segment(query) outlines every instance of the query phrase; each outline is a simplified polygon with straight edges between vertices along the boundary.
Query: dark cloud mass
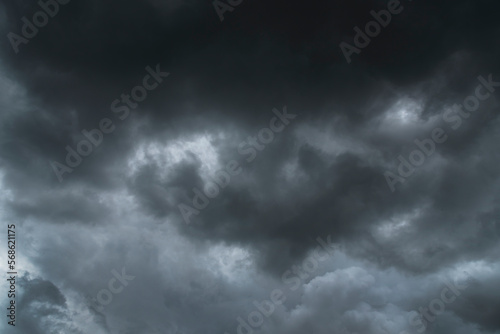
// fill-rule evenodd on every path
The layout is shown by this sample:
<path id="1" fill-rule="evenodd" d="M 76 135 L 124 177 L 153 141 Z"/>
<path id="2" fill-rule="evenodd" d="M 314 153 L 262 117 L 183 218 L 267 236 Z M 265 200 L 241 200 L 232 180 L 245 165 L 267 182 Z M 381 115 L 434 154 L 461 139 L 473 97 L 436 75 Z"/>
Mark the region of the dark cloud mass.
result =
<path id="1" fill-rule="evenodd" d="M 0 1 L 2 37 L 0 41 L 0 213 L 4 226 L 0 256 L 3 271 L 8 272 L 7 225 L 16 224 L 16 327 L 3 315 L 0 333 L 100 334 L 299 333 L 391 334 L 428 333 L 499 334 L 500 172 L 499 136 L 500 48 L 499 3 L 485 0 L 401 0 L 263 1 L 135 0 L 127 1 L 35 0 Z M 377 32 L 366 32 L 365 25 L 386 12 L 392 16 Z M 8 308 L 10 282 L 1 283 L 2 309 Z"/>

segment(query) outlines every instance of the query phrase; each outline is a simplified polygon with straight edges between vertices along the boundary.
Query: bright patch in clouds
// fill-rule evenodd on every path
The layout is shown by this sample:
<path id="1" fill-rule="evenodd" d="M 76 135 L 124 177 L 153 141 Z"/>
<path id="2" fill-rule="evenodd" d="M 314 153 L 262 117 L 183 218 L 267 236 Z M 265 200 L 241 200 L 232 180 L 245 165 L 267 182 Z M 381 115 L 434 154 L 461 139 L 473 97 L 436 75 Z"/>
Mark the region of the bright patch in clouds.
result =
<path id="1" fill-rule="evenodd" d="M 396 102 L 390 109 L 386 112 L 384 122 L 391 123 L 395 123 L 401 125 L 407 125 L 419 122 L 424 105 L 424 103 L 405 97 Z"/>
<path id="2" fill-rule="evenodd" d="M 166 179 L 172 168 L 185 161 L 193 161 L 193 158 L 200 162 L 200 173 L 202 178 L 206 179 L 212 175 L 216 171 L 221 168 L 218 159 L 218 155 L 213 144 L 214 137 L 209 134 L 197 135 L 192 136 L 170 141 L 166 143 L 156 142 L 145 143 L 139 146 L 128 163 L 129 171 L 129 175 L 135 174 L 138 170 L 147 165 L 154 164 L 160 169 L 162 178 Z"/>
<path id="3" fill-rule="evenodd" d="M 221 274 L 230 281 L 234 281 L 242 279 L 251 269 L 253 263 L 250 252 L 243 248 L 236 246 L 217 245 L 211 248 L 208 252 L 208 261 L 212 264 L 211 269 L 215 274 Z"/>

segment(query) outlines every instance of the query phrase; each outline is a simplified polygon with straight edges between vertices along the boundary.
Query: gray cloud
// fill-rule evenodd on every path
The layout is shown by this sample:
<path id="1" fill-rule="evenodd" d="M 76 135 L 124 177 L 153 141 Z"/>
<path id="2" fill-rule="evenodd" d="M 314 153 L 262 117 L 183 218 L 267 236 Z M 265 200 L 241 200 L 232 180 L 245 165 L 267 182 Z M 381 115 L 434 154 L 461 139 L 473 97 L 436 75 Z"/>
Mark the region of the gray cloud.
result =
<path id="1" fill-rule="evenodd" d="M 18 325 L 15 329 L 2 322 L 2 332 L 37 333 L 236 333 L 238 320 L 255 310 L 252 302 L 265 300 L 276 287 L 287 291 L 287 299 L 254 333 L 398 333 L 413 330 L 408 320 L 412 311 L 439 297 L 444 278 L 462 280 L 466 271 L 475 281 L 428 326 L 427 333 L 499 333 L 497 292 L 499 219 L 498 89 L 454 130 L 444 115 L 476 90 L 479 75 L 500 81 L 497 5 L 490 1 L 401 1 L 405 9 L 348 65 L 338 44 L 354 39 L 354 28 L 371 20 L 370 11 L 386 8 L 387 1 L 243 2 L 221 22 L 211 2 L 191 1 L 68 2 L 17 54 L 6 37 L 8 32 L 21 33 L 23 16 L 31 19 L 40 6 L 34 0 L 12 3 L 1 0 L 3 36 L 0 43 L 0 217 L 8 224 L 16 224 L 19 235 Z M 49 162 L 65 163 L 66 146 L 76 148 L 84 130 L 97 128 L 101 119 L 110 118 L 117 128 L 60 183 Z M 244 169 L 187 225 L 179 214 L 178 203 L 192 203 L 194 187 L 201 189 L 231 160 L 238 160 Z M 437 126 L 449 137 L 392 193 L 383 174 L 387 171 L 398 172 L 399 156 L 407 158 L 417 147 L 414 141 L 429 138 Z M 340 251 L 300 284 L 298 291 L 289 291 L 281 276 L 289 267 L 300 264 L 317 246 L 316 238 L 330 235 Z M 238 145 L 269 125 L 273 108 L 283 108 L 299 116 L 248 164 L 238 150 Z M 110 108 L 113 101 L 143 82 L 146 65 L 171 73 L 123 122 Z M 124 268 L 137 278 L 101 312 L 93 309 L 91 299 L 108 286 L 112 270 Z"/>

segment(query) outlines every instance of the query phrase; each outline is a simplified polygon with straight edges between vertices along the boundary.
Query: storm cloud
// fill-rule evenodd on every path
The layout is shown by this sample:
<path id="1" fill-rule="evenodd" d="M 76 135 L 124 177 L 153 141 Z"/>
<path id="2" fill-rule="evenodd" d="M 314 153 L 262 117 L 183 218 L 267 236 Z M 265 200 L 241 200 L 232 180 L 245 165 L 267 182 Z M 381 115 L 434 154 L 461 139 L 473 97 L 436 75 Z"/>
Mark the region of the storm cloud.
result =
<path id="1" fill-rule="evenodd" d="M 500 132 L 499 4 L 485 0 L 261 1 L 138 0 L 125 1 L 1 0 L 0 75 L 0 213 L 4 226 L 0 258 L 7 273 L 7 225 L 16 224 L 16 326 L 9 325 L 5 316 L 0 325 L 2 333 L 101 333 L 160 334 L 342 333 L 351 334 L 455 333 L 500 334 L 499 310 L 500 182 L 498 141 Z M 366 24 L 386 15 L 391 19 L 374 34 Z M 9 306 L 9 281 L 0 284 L 4 311 Z M 358 50 L 346 57 L 346 44 Z M 398 5 L 397 15 L 388 11 Z"/>

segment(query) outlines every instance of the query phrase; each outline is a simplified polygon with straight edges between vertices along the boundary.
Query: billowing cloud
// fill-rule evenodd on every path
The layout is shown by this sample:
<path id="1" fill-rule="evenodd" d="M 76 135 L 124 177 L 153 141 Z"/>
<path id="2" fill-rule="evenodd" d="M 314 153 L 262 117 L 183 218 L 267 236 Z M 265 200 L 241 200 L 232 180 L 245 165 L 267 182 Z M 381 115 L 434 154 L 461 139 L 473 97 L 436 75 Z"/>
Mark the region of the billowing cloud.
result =
<path id="1" fill-rule="evenodd" d="M 400 1 L 401 11 L 378 33 L 363 37 L 367 23 L 388 8 L 389 1 L 342 1 L 295 3 L 288 1 L 222 1 L 227 6 L 222 23 L 213 3 L 198 1 L 100 1 L 25 0 L 14 2 L 1 1 L 0 84 L 0 217 L 6 226 L 16 224 L 16 327 L 0 322 L 1 333 L 244 333 L 423 333 L 500 333 L 496 284 L 500 273 L 498 259 L 500 185 L 498 141 L 500 127 L 498 104 L 500 86 L 497 5 L 490 1 Z M 359 49 L 347 62 L 340 43 L 349 43 Z M 2 282 L 2 305 L 9 305 L 9 281 Z M 316 257 L 325 240 L 334 245 L 322 259 Z M 0 261 L 7 264 L 9 254 L 3 249 Z M 281 291 L 283 302 L 272 301 Z M 464 289 L 449 287 L 467 283 Z"/>

